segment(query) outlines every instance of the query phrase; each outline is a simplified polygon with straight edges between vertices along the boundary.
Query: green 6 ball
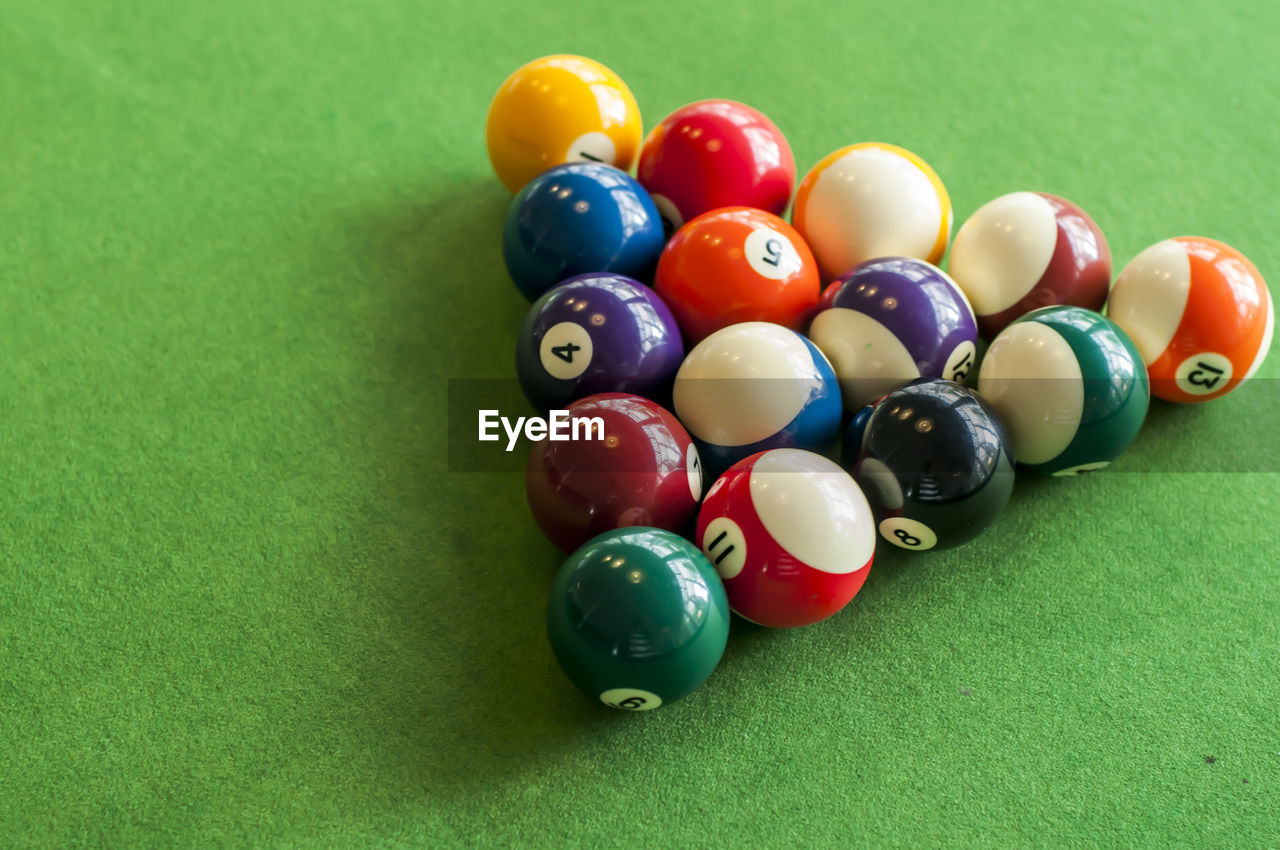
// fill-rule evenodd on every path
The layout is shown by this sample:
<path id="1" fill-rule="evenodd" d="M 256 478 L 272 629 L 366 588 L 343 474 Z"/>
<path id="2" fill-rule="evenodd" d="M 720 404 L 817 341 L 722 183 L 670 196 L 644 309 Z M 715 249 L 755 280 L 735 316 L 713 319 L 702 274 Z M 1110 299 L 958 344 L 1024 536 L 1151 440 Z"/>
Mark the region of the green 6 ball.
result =
<path id="1" fill-rule="evenodd" d="M 568 678 L 584 692 L 613 708 L 635 711 L 649 710 L 682 697 L 699 687 L 716 667 L 726 646 L 730 610 L 725 591 L 716 570 L 699 549 L 673 532 L 653 528 L 631 527 L 607 532 L 588 541 L 564 562 L 553 583 L 547 610 L 547 629 L 552 650 Z"/>

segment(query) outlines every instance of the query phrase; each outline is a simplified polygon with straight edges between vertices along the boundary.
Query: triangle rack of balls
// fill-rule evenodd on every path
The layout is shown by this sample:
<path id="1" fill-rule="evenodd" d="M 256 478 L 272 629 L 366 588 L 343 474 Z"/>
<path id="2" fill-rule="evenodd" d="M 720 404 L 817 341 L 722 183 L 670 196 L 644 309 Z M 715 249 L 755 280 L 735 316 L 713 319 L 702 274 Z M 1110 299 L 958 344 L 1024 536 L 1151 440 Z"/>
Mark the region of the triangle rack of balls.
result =
<path id="1" fill-rule="evenodd" d="M 527 400 L 542 414 L 561 410 L 568 439 L 544 439 L 530 446 L 525 485 L 533 520 L 567 556 L 551 586 L 546 616 L 550 646 L 568 678 L 591 698 L 620 710 L 648 711 L 692 693 L 712 674 L 727 644 L 731 612 L 767 628 L 796 628 L 829 618 L 849 605 L 867 578 L 878 545 L 920 553 L 969 544 L 1002 515 L 1018 468 L 1060 478 L 1100 469 L 1116 461 L 1140 432 L 1152 396 L 1174 403 L 1204 403 L 1234 392 L 1256 372 L 1270 347 L 1275 311 L 1263 276 L 1237 249 L 1207 236 L 1173 236 L 1144 249 L 1115 274 L 1110 248 L 1098 224 L 1073 201 L 1041 191 L 1014 191 L 984 203 L 953 234 L 952 204 L 942 179 L 921 156 L 892 144 L 864 140 L 833 150 L 799 178 L 790 145 L 770 118 L 740 101 L 704 100 L 680 107 L 643 135 L 637 100 L 616 73 L 587 57 L 555 54 L 524 64 L 503 83 L 487 112 L 486 141 L 493 170 L 514 194 L 502 232 L 502 256 L 516 289 L 531 303 L 517 341 L 516 371 Z"/>

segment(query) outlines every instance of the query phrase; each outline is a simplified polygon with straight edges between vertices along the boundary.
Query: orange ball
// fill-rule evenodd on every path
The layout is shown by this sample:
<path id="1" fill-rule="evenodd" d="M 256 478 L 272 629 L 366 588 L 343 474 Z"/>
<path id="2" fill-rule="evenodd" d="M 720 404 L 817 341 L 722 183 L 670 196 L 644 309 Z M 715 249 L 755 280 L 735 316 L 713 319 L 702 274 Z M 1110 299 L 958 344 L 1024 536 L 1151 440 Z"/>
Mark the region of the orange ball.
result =
<path id="1" fill-rule="evenodd" d="M 797 231 L 778 216 L 750 207 L 725 207 L 699 215 L 679 228 L 662 251 L 653 286 L 675 316 L 687 348 L 720 329 L 738 323 L 760 321 L 776 323 L 798 331 L 806 324 L 819 299 L 820 283 L 817 261 Z"/>
<path id="2" fill-rule="evenodd" d="M 1118 274 L 1107 301 L 1107 315 L 1129 335 L 1141 353 L 1149 371 L 1152 394 L 1167 401 L 1187 403 L 1209 401 L 1230 393 L 1257 371 L 1270 348 L 1274 327 L 1274 306 L 1267 285 L 1254 265 L 1239 251 L 1213 238 L 1185 236 L 1162 241 L 1142 251 Z"/>
<path id="3" fill-rule="evenodd" d="M 603 162 L 629 171 L 640 145 L 642 134 L 640 111 L 631 91 L 616 73 L 592 59 L 571 55 L 552 55 L 529 62 L 509 76 L 490 103 L 486 124 L 486 143 L 491 163 L 500 180 L 514 193 L 547 168 L 569 162 L 588 161 Z"/>

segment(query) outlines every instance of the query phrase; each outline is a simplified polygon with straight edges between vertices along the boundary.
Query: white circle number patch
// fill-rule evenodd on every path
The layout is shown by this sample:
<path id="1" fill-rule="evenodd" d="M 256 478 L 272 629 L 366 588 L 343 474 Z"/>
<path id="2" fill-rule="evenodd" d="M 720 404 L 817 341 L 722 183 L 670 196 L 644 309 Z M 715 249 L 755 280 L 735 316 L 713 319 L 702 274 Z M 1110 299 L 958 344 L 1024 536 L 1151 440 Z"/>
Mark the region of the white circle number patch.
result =
<path id="1" fill-rule="evenodd" d="M 585 371 L 591 362 L 593 351 L 592 339 L 584 327 L 574 322 L 562 322 L 553 326 L 544 334 L 540 346 L 540 360 L 545 371 L 554 378 L 562 380 L 570 380 L 578 377 Z"/>
<path id="2" fill-rule="evenodd" d="M 691 495 L 695 503 L 700 501 L 702 496 L 702 469 L 698 452 L 694 444 L 690 443 L 686 455 L 686 469 Z"/>
<path id="3" fill-rule="evenodd" d="M 661 194 L 653 194 L 651 197 L 661 217 L 670 230 L 667 234 L 668 238 L 674 231 L 679 229 L 685 222 L 679 210 L 669 198 Z"/>
<path id="4" fill-rule="evenodd" d="M 647 690 L 628 688 L 614 688 L 601 693 L 599 698 L 603 704 L 612 708 L 627 711 L 646 711 L 659 707 L 662 703 L 661 697 Z"/>
<path id="5" fill-rule="evenodd" d="M 919 521 L 904 517 L 890 517 L 882 521 L 879 525 L 881 536 L 887 541 L 894 545 L 907 550 L 921 551 L 933 548 L 937 543 L 937 536 L 928 526 Z"/>
<path id="6" fill-rule="evenodd" d="M 767 228 L 760 228 L 751 232 L 745 240 L 744 251 L 747 259 L 754 271 L 766 278 L 780 280 L 797 273 L 802 267 L 802 262 L 794 246 L 789 239 L 777 231 Z"/>
<path id="7" fill-rule="evenodd" d="M 975 361 L 976 347 L 971 341 L 965 340 L 953 350 L 947 360 L 943 370 L 942 377 L 948 380 L 963 384 L 971 372 Z"/>
<path id="8" fill-rule="evenodd" d="M 615 164 L 616 154 L 616 149 L 612 140 L 604 132 L 589 132 L 578 137 L 571 143 L 565 162 L 598 162 L 611 165 Z"/>
<path id="9" fill-rule="evenodd" d="M 1102 469 L 1109 465 L 1110 461 L 1098 461 L 1096 462 L 1090 462 L 1063 469 L 1052 473 L 1052 477 L 1075 477 Z"/>
<path id="10" fill-rule="evenodd" d="M 1233 369 L 1231 361 L 1227 357 L 1215 352 L 1204 352 L 1185 359 L 1175 371 L 1175 381 L 1178 388 L 1187 394 L 1201 396 L 1208 395 L 1223 389 L 1231 379 Z"/>
<path id="11" fill-rule="evenodd" d="M 702 550 L 712 562 L 723 580 L 732 579 L 741 572 L 745 564 L 747 547 L 745 538 L 739 525 L 727 517 L 717 518 L 709 523 L 702 539 Z"/>

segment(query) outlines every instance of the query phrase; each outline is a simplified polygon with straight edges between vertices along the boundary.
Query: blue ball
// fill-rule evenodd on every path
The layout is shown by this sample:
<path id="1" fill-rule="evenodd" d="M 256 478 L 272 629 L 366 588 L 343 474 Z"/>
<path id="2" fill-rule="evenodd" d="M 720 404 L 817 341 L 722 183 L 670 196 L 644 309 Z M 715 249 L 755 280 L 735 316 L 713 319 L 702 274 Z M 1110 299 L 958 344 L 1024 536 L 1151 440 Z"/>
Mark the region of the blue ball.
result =
<path id="1" fill-rule="evenodd" d="M 596 163 L 572 163 L 554 167 L 538 175 L 515 196 L 508 211 L 503 232 L 503 255 L 508 271 L 518 288 L 531 302 L 556 283 L 573 276 L 591 272 L 614 272 L 649 283 L 665 242 L 662 220 L 652 199 L 636 180 L 617 167 Z"/>
<path id="2" fill-rule="evenodd" d="M 840 389 L 832 366 L 812 342 L 792 330 L 772 323 L 752 322 L 729 326 L 708 336 L 689 353 L 676 376 L 673 391 L 674 411 L 694 439 L 707 474 L 713 479 L 738 460 L 767 449 L 794 448 L 822 453 L 836 440 L 840 428 L 842 408 Z"/>

